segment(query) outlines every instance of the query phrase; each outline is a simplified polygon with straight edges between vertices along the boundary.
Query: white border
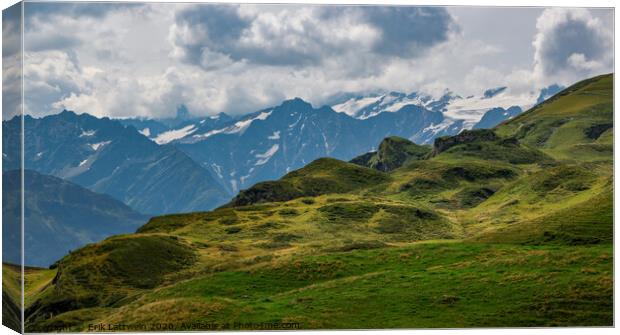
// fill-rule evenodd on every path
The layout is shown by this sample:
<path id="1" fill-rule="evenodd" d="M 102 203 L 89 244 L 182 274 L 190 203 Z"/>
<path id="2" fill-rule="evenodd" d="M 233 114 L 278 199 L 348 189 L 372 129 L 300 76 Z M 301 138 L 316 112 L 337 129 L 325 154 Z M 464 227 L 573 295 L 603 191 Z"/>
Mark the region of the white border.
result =
<path id="1" fill-rule="evenodd" d="M 339 4 L 416 5 L 447 6 L 524 7 L 599 7 L 614 8 L 614 23 L 616 2 L 612 0 L 520 0 L 506 0 L 502 1 L 482 0 L 469 0 L 465 1 L 449 0 L 414 0 L 406 1 L 400 0 L 378 1 L 358 0 L 354 1 L 332 0 L 286 0 L 280 1 L 258 0 L 233 1 L 229 0 L 209 1 L 192 0 L 178 1 L 170 0 L 166 1 L 158 0 L 147 1 L 127 0 L 122 2 L 209 2 L 232 3 L 283 3 L 306 4 Z M 500 334 L 504 335 L 525 334 L 615 334 L 616 330 L 612 328 L 550 328 L 538 329 L 534 328 L 520 329 L 512 329 L 497 328 L 493 329 L 415 330 L 339 331 L 305 331 L 285 332 L 297 334 L 327 334 L 342 333 L 358 335 L 369 334 L 474 334 Z M 618 261 L 615 251 L 618 246 L 615 237 L 619 233 L 614 219 L 614 270 Z M 18 2 L 14 0 L 0 0 L 2 10 Z M 617 301 L 614 296 L 614 324 L 616 324 L 619 310 Z M 617 26 L 614 25 L 614 55 L 617 54 L 618 45 L 615 41 L 615 36 L 618 36 Z M 620 143 L 620 138 L 614 135 L 614 154 L 616 154 Z M 618 93 L 614 88 L 614 111 L 618 111 Z M 11 330 L 3 326 L 0 329 L 0 334 L 16 334 Z M 620 201 L 614 190 L 614 209 L 619 207 Z M 620 167 L 614 162 L 614 176 L 620 175 Z M 258 332 L 235 332 L 235 334 L 253 335 Z M 619 124 L 618 114 L 614 113 L 614 124 Z M 614 281 L 614 294 L 617 290 L 618 282 Z M 85 0 L 75 0 L 71 2 L 94 2 Z M 171 333 L 147 333 L 161 335 Z M 122 1 L 97 1 L 101 2 L 120 2 Z M 38 0 L 29 0 L 33 2 L 41 2 Z M 615 68 L 616 60 L 614 56 L 614 70 Z M 204 332 L 197 332 L 193 334 L 199 334 Z M 0 107 L 1 105 L 1 93 L 0 95 Z M 0 35 L 0 46 L 2 40 Z M 0 146 L 2 141 L 0 136 Z M 0 202 L 2 197 L 0 193 Z"/>

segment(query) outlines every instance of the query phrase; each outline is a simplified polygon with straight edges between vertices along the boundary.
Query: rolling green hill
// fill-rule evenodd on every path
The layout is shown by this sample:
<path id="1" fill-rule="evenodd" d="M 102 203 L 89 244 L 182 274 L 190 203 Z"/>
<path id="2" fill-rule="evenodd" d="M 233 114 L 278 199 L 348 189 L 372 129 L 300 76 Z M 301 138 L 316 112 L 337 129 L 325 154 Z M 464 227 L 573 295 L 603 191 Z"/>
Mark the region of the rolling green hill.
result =
<path id="1" fill-rule="evenodd" d="M 380 144 L 377 151 L 364 154 L 351 160 L 352 163 L 386 172 L 391 171 L 403 165 L 409 160 L 418 160 L 426 158 L 432 149 L 427 146 L 421 146 L 401 137 L 392 136 L 384 139 Z"/>
<path id="2" fill-rule="evenodd" d="M 319 159 L 277 181 L 263 182 L 243 191 L 226 206 L 213 211 L 155 217 L 133 234 L 112 237 L 78 250 L 58 261 L 52 269 L 27 273 L 27 279 L 37 275 L 41 284 L 29 286 L 26 308 L 27 330 L 36 331 L 62 328 L 77 331 L 88 330 L 88 324 L 120 324 L 135 327 L 163 323 L 171 330 L 245 329 L 390 328 L 573 326 L 611 326 L 613 322 L 613 279 L 612 128 L 612 74 L 578 83 L 542 104 L 493 130 L 476 130 L 437 140 L 432 150 L 392 138 L 382 142 L 377 152 L 358 157 L 352 164 L 332 159 Z"/>
<path id="3" fill-rule="evenodd" d="M 279 180 L 258 183 L 246 190 L 242 190 L 227 206 L 243 206 L 258 203 L 284 201 L 306 196 L 316 196 L 333 193 L 345 193 L 366 188 L 375 184 L 387 182 L 390 178 L 386 175 L 373 170 L 330 158 L 320 158 L 300 169 L 289 173 Z"/>
<path id="4" fill-rule="evenodd" d="M 513 136 L 525 143 L 538 148 L 552 156 L 559 159 L 583 161 L 604 160 L 613 160 L 613 75 L 603 75 L 579 82 L 564 90 L 536 107 L 497 127 L 497 134 L 504 136 Z"/>

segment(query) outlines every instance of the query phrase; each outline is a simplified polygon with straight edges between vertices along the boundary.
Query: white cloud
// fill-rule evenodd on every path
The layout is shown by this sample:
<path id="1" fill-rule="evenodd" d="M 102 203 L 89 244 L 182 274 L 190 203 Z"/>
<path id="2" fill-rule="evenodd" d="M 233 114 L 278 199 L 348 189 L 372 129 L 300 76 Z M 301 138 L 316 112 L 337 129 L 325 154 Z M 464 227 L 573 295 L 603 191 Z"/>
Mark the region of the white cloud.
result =
<path id="1" fill-rule="evenodd" d="M 545 10 L 538 19 L 536 26 L 538 31 L 533 43 L 535 50 L 534 60 L 535 64 L 534 74 L 542 81 L 556 80 L 565 81 L 573 81 L 588 76 L 605 72 L 611 72 L 613 67 L 613 35 L 610 26 L 606 26 L 601 19 L 592 16 L 589 10 L 581 8 L 555 8 Z"/>
<path id="2" fill-rule="evenodd" d="M 567 64 L 576 69 L 580 71 L 584 71 L 589 72 L 598 70 L 604 68 L 603 64 L 601 62 L 594 60 L 588 60 L 584 54 L 580 53 L 572 53 L 567 59 Z"/>
<path id="3" fill-rule="evenodd" d="M 445 9 L 437 7 L 344 6 L 290 6 L 274 5 L 269 7 L 252 5 L 233 6 L 229 5 L 197 4 L 177 11 L 174 23 L 171 27 L 169 37 L 174 46 L 173 55 L 186 62 L 201 65 L 206 52 L 211 59 L 217 54 L 230 60 L 267 65 L 289 66 L 319 65 L 327 58 L 349 56 L 354 51 L 359 58 L 372 53 L 397 57 L 409 57 L 421 54 L 429 48 L 445 40 L 451 31 L 458 29 Z"/>
<path id="4" fill-rule="evenodd" d="M 510 22 L 515 9 L 509 8 L 480 12 L 478 20 L 474 8 L 461 21 L 455 21 L 454 10 L 427 12 L 412 11 L 401 13 L 348 7 L 243 5 L 239 7 L 199 6 L 197 12 L 195 4 L 161 4 L 121 7 L 95 15 L 104 8 L 77 10 L 85 15 L 68 15 L 61 11 L 41 11 L 29 18 L 26 39 L 31 43 L 27 45 L 25 82 L 28 112 L 37 115 L 55 113 L 64 108 L 100 116 L 171 116 L 182 103 L 195 115 L 211 115 L 223 112 L 234 114 L 247 113 L 278 104 L 286 98 L 299 97 L 319 105 L 341 92 L 400 91 L 409 92 L 419 90 L 439 96 L 448 88 L 461 95 L 479 94 L 491 87 L 508 86 L 511 94 L 520 95 L 529 94 L 551 83 L 568 84 L 591 74 L 611 70 L 612 50 L 609 20 L 599 20 L 599 14 L 585 10 L 561 10 L 519 9 L 519 22 L 530 22 L 535 28 L 519 30 L 512 24 L 501 26 L 502 21 Z M 559 28 L 567 25 L 580 28 L 595 37 L 596 52 L 586 50 L 568 34 L 561 34 Z M 492 14 L 494 18 L 493 34 L 487 34 L 488 27 L 472 26 Z M 559 55 L 564 67 L 554 68 L 553 55 Z"/>
<path id="5" fill-rule="evenodd" d="M 3 18 L 2 23 L 2 83 L 2 101 L 3 119 L 9 119 L 16 115 L 20 115 L 22 111 L 21 96 L 22 77 L 21 64 L 21 39 L 20 28 L 21 6 L 15 5 L 2 11 Z"/>

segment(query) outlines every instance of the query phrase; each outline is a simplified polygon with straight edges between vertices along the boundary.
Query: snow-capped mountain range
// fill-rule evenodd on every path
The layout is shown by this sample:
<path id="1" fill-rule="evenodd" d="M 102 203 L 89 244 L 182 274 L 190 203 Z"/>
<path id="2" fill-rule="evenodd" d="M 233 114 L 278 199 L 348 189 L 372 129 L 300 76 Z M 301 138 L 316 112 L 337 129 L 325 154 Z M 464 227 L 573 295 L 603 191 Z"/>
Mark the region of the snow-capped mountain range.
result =
<path id="1" fill-rule="evenodd" d="M 27 168 L 71 181 L 96 192 L 107 194 L 144 213 L 166 213 L 209 209 L 225 202 L 239 191 L 261 181 L 276 179 L 323 156 L 347 160 L 375 149 L 382 139 L 389 136 L 405 137 L 419 144 L 431 144 L 437 137 L 456 134 L 464 129 L 490 128 L 554 94 L 560 87 L 551 87 L 528 99 L 511 96 L 505 87 L 486 90 L 479 96 L 462 97 L 450 92 L 436 99 L 421 93 L 404 94 L 396 92 L 348 97 L 329 106 L 315 107 L 299 98 L 285 101 L 280 105 L 237 117 L 221 114 L 203 118 L 193 117 L 185 107 L 180 107 L 176 118 L 162 119 L 101 119 L 85 114 L 67 112 L 38 119 L 25 117 L 25 127 L 28 146 L 24 157 Z M 5 136 L 19 130 L 19 122 L 14 120 L 2 122 Z M 4 156 L 2 165 L 9 168 L 18 163 L 18 157 Z"/>
<path id="2" fill-rule="evenodd" d="M 129 232 L 146 219 L 147 215 L 210 210 L 229 201 L 240 191 L 262 181 L 276 179 L 321 157 L 330 157 L 348 160 L 373 150 L 385 138 L 391 136 L 405 137 L 419 144 L 431 144 L 437 137 L 457 134 L 464 129 L 493 127 L 556 93 L 561 88 L 556 86 L 544 89 L 538 97 L 513 97 L 505 87 L 490 89 L 477 96 L 464 97 L 448 92 L 437 99 L 422 93 L 391 93 L 347 96 L 327 106 L 317 107 L 299 98 L 285 101 L 276 106 L 237 117 L 222 114 L 206 117 L 194 117 L 183 105 L 178 109 L 176 117 L 164 119 L 109 119 L 66 111 L 40 118 L 28 116 L 3 121 L 3 177 L 15 181 L 21 166 L 21 148 L 17 140 L 24 128 L 23 167 L 29 170 L 26 213 L 31 226 L 52 227 L 42 235 L 26 238 L 49 241 L 50 245 L 77 246 L 114 234 Z M 62 213 L 72 212 L 71 221 L 59 221 L 39 213 L 42 207 Z M 51 253 L 43 257 L 28 260 L 29 264 L 46 265 L 59 255 Z M 80 230 L 78 235 L 67 235 L 65 229 Z M 118 226 L 115 222 L 130 222 L 136 225 Z"/>
<path id="3" fill-rule="evenodd" d="M 348 160 L 363 152 L 373 150 L 382 138 L 395 135 L 405 137 L 419 144 L 431 144 L 437 137 L 456 134 L 465 129 L 478 128 L 490 128 L 515 116 L 559 91 L 560 86 L 551 86 L 536 94 L 513 96 L 506 87 L 488 89 L 477 96 L 462 97 L 449 91 L 437 98 L 419 92 L 409 93 L 391 92 L 383 94 L 350 95 L 328 106 L 317 108 L 300 99 L 289 100 L 278 106 L 234 118 L 224 114 L 177 123 L 176 127 L 155 131 L 146 124 L 142 126 L 135 125 L 144 134 L 160 145 L 166 144 L 175 146 L 211 172 L 223 188 L 232 194 L 257 182 L 280 177 L 289 171 L 301 167 L 314 159 L 325 156 Z M 186 109 L 182 108 L 183 115 L 187 115 Z"/>
<path id="4" fill-rule="evenodd" d="M 506 109 L 517 107 L 524 111 L 560 91 L 561 87 L 554 85 L 542 90 L 537 96 L 533 94 L 515 95 L 510 94 L 507 87 L 499 87 L 486 90 L 479 96 L 462 97 L 449 91 L 438 98 L 434 98 L 430 95 L 418 92 L 407 94 L 399 92 L 393 92 L 382 94 L 374 94 L 358 96 L 332 105 L 332 109 L 358 119 L 367 119 L 386 112 L 395 112 L 408 105 L 413 105 L 422 107 L 432 111 L 442 112 L 446 123 L 441 127 L 446 128 L 455 123 L 462 122 L 463 129 L 470 129 L 475 127 L 489 110 L 500 108 Z"/>
<path id="5" fill-rule="evenodd" d="M 371 118 L 383 113 L 396 112 L 408 105 L 418 106 L 433 112 L 441 112 L 445 118 L 442 124 L 435 124 L 430 128 L 438 134 L 451 127 L 460 129 L 483 128 L 480 122 L 484 120 L 484 127 L 491 127 L 502 121 L 515 116 L 522 111 L 528 109 L 560 91 L 563 87 L 556 85 L 552 85 L 541 90 L 539 94 L 511 95 L 506 87 L 500 87 L 488 89 L 478 96 L 463 97 L 448 91 L 439 98 L 435 98 L 428 94 L 417 92 L 410 93 L 392 92 L 382 94 L 378 93 L 359 95 L 345 94 L 349 98 L 338 100 L 329 106 L 336 112 L 345 114 L 353 118 L 363 120 Z M 150 138 L 159 144 L 165 144 L 177 141 L 199 141 L 220 133 L 230 134 L 243 132 L 253 120 L 264 120 L 269 116 L 269 112 L 253 113 L 235 118 L 223 113 L 200 119 L 190 117 L 186 108 L 181 105 L 176 118 L 160 120 L 144 119 L 130 119 L 120 120 L 126 125 L 130 124 L 138 128 L 140 133 Z M 484 115 L 491 111 L 496 115 L 500 110 L 506 117 L 494 124 L 490 124 L 489 117 Z M 433 141 L 434 137 L 415 136 L 426 140 L 419 144 L 427 144 Z M 499 116 L 493 116 L 492 120 L 499 120 Z"/>

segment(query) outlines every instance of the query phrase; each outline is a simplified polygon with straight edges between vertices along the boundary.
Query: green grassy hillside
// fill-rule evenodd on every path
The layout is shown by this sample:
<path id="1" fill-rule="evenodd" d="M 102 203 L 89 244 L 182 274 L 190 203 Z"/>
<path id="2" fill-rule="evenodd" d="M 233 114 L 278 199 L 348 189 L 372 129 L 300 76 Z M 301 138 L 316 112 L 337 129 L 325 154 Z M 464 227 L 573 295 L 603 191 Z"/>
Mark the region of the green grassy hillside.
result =
<path id="1" fill-rule="evenodd" d="M 280 180 L 263 182 L 257 184 L 246 190 L 242 190 L 227 206 L 241 206 L 259 203 L 279 201 L 285 201 L 306 196 L 316 196 L 334 193 L 346 193 L 388 181 L 389 176 L 368 168 L 362 167 L 330 158 L 320 158 L 300 169 L 289 173 Z"/>
<path id="2" fill-rule="evenodd" d="M 19 266 L 7 263 L 3 263 L 2 270 L 2 324 L 5 326 L 18 332 L 22 332 L 21 313 L 21 269 Z"/>
<path id="3" fill-rule="evenodd" d="M 582 81 L 564 90 L 548 100 L 504 124 L 498 126 L 497 133 L 503 136 L 513 136 L 525 143 L 538 148 L 556 158 L 582 161 L 603 160 L 611 160 L 613 156 L 613 75 L 603 75 Z"/>
<path id="4" fill-rule="evenodd" d="M 421 146 L 403 138 L 393 136 L 384 139 L 380 144 L 377 151 L 364 154 L 353 159 L 350 162 L 356 164 L 385 172 L 389 172 L 406 164 L 408 161 L 424 159 L 430 154 L 431 148 L 427 146 Z"/>
<path id="5" fill-rule="evenodd" d="M 113 237 L 73 252 L 57 262 L 52 270 L 38 270 L 39 284 L 27 286 L 27 328 L 32 331 L 53 329 L 88 330 L 88 323 L 139 325 L 162 323 L 174 330 L 243 329 L 392 328 L 442 327 L 609 326 L 613 324 L 613 188 L 612 145 L 611 74 L 574 85 L 543 104 L 492 130 L 476 130 L 437 140 L 432 150 L 392 138 L 381 143 L 379 151 L 358 157 L 354 164 L 322 158 L 276 181 L 260 183 L 241 193 L 227 205 L 214 211 L 154 217 L 134 234 Z"/>

